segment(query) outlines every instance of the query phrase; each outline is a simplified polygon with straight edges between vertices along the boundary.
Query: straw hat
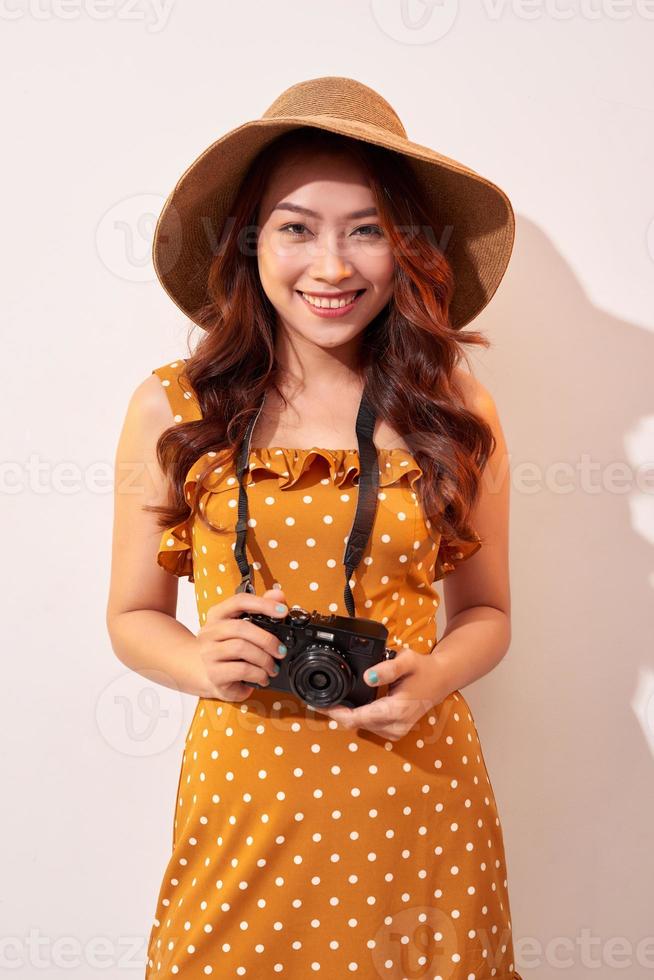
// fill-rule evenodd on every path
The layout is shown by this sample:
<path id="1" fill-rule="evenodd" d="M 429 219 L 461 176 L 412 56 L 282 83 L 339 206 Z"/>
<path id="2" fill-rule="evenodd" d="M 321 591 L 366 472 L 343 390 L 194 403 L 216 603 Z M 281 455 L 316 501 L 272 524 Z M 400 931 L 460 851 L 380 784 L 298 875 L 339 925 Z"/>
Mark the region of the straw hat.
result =
<path id="1" fill-rule="evenodd" d="M 509 198 L 498 186 L 461 163 L 408 139 L 400 118 L 387 101 L 364 83 L 345 77 L 327 76 L 300 82 L 285 90 L 259 119 L 246 122 L 214 141 L 183 173 L 167 199 L 158 218 L 153 241 L 153 262 L 158 278 L 175 304 L 193 320 L 206 299 L 206 281 L 209 263 L 242 178 L 256 154 L 280 134 L 304 125 L 352 137 L 404 155 L 411 163 L 437 225 L 434 229 L 436 243 L 445 243 L 444 251 L 453 268 L 455 288 L 450 310 L 451 323 L 459 329 L 474 318 L 488 304 L 500 283 L 509 262 L 515 235 L 515 218 Z"/>

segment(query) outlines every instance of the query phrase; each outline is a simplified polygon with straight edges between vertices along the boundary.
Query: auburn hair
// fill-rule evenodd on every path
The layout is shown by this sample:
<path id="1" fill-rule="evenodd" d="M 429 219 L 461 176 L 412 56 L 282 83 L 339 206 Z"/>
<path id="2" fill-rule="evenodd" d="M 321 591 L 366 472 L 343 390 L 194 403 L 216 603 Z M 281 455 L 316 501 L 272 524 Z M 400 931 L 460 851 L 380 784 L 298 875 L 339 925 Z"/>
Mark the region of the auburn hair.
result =
<path id="1" fill-rule="evenodd" d="M 348 153 L 364 168 L 378 211 L 378 223 L 392 247 L 395 267 L 392 298 L 361 333 L 361 370 L 367 396 L 378 416 L 402 434 L 424 475 L 416 484 L 423 513 L 444 537 L 479 540 L 469 522 L 486 463 L 496 444 L 488 422 L 466 407 L 453 371 L 465 357 L 463 345 L 490 346 L 482 333 L 453 328 L 449 320 L 449 307 L 454 288 L 452 267 L 430 233 L 435 224 L 408 158 L 383 148 L 312 127 L 300 127 L 273 140 L 252 160 L 231 206 L 221 242 L 206 271 L 207 301 L 196 318 L 206 330 L 187 360 L 184 372 L 198 401 L 203 419 L 174 424 L 162 433 L 156 445 L 157 460 L 172 486 L 171 506 L 145 505 L 145 509 L 158 513 L 161 530 L 198 515 L 208 523 L 198 504 L 204 474 L 234 459 L 248 423 L 268 387 L 273 387 L 285 405 L 275 357 L 276 311 L 264 293 L 258 273 L 256 247 L 243 247 L 252 228 L 258 229 L 259 208 L 270 174 L 291 157 L 327 152 Z M 195 500 L 186 501 L 183 482 L 194 463 L 210 449 L 218 453 L 197 480 Z"/>

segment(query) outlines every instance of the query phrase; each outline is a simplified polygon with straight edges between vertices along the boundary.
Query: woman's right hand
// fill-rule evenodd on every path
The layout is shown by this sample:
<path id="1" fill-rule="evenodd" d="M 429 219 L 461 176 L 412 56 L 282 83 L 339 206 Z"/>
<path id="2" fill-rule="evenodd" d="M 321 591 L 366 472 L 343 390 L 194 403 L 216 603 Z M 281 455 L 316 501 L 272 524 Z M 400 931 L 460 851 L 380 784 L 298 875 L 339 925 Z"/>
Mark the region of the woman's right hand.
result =
<path id="1" fill-rule="evenodd" d="M 208 611 L 206 621 L 196 637 L 201 667 L 201 696 L 239 702 L 250 696 L 254 688 L 249 682 L 268 685 L 270 678 L 278 674 L 277 663 L 283 656 L 278 647 L 280 641 L 270 632 L 240 617 L 242 613 L 262 613 L 281 620 L 289 610 L 282 589 L 269 589 L 261 596 L 245 592 L 237 593 L 214 605 Z M 285 604 L 282 612 L 277 609 L 279 603 Z"/>

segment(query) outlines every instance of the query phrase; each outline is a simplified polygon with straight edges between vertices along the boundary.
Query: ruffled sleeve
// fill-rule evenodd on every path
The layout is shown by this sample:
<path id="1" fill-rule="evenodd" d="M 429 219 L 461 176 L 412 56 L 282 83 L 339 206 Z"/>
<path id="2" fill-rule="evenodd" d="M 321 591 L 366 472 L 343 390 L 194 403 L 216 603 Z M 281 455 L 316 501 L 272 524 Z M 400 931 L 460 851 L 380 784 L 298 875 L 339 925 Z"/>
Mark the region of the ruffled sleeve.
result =
<path id="1" fill-rule="evenodd" d="M 438 581 L 455 570 L 458 564 L 473 556 L 482 546 L 481 537 L 475 532 L 476 540 L 471 542 L 456 538 L 441 537 L 435 562 L 434 581 Z"/>
<path id="2" fill-rule="evenodd" d="M 151 373 L 158 375 L 173 413 L 175 424 L 201 419 L 201 413 L 196 396 L 185 374 L 186 361 L 181 357 L 176 360 L 157 367 Z M 162 531 L 156 558 L 159 565 L 167 571 L 178 577 L 188 577 L 190 582 L 194 582 L 193 572 L 192 531 L 191 521 L 187 519 Z M 190 505 L 195 484 L 192 477 L 189 473 L 184 484 L 185 496 Z"/>
<path id="3" fill-rule="evenodd" d="M 164 530 L 161 536 L 156 562 L 167 571 L 179 577 L 188 577 L 189 582 L 194 582 L 193 565 L 193 520 L 190 515 L 185 520 Z M 207 490 L 214 493 L 219 486 L 233 486 L 238 482 L 229 465 L 217 466 L 206 473 L 207 468 L 217 459 L 218 454 L 213 450 L 203 454 L 191 467 L 186 476 L 184 483 L 184 494 L 190 508 L 195 495 L 197 484 L 200 479 L 203 488 L 198 505 L 202 511 Z"/>
<path id="4" fill-rule="evenodd" d="M 190 516 L 176 524 L 166 528 L 162 532 L 156 557 L 158 565 L 170 573 L 180 578 L 188 576 L 189 582 L 194 582 L 193 569 L 193 546 L 192 523 Z M 189 474 L 185 481 L 184 487 L 185 497 L 190 505 L 195 484 Z"/>
<path id="5" fill-rule="evenodd" d="M 190 582 L 194 582 L 192 554 L 192 531 L 188 521 L 184 521 L 171 527 L 165 529 L 161 537 L 157 554 L 157 563 L 165 570 L 178 577 L 188 577 Z"/>
<path id="6" fill-rule="evenodd" d="M 202 416 L 197 397 L 185 373 L 186 362 L 182 357 L 176 360 L 165 364 L 153 369 L 151 373 L 157 375 L 164 390 L 173 414 L 175 424 L 191 421 L 199 420 Z"/>

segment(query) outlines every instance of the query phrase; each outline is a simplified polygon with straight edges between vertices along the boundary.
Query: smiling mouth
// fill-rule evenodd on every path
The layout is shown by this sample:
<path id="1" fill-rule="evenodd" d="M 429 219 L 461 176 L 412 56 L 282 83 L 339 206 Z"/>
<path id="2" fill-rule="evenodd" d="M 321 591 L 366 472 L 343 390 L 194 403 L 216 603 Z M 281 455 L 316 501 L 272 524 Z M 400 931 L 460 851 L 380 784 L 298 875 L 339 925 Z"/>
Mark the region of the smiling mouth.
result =
<path id="1" fill-rule="evenodd" d="M 299 296 L 307 303 L 316 309 L 325 310 L 337 310 L 352 306 L 365 291 L 365 289 L 360 289 L 338 295 L 330 296 L 316 296 L 310 293 L 306 293 L 300 290 L 296 290 Z"/>

